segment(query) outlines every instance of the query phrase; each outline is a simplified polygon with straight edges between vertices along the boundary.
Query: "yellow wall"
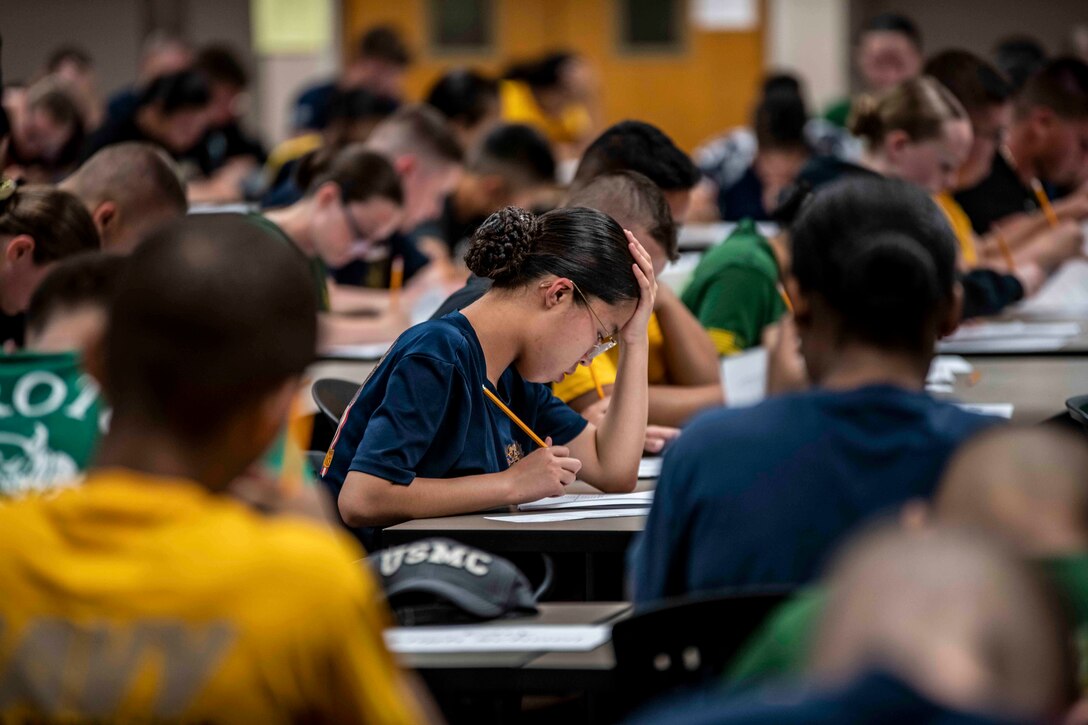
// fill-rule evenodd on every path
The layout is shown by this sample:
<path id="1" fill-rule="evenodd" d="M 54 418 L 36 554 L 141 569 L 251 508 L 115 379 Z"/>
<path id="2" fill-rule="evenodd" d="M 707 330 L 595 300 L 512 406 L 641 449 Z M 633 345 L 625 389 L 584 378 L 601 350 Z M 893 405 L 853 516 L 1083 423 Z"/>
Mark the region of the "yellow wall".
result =
<path id="1" fill-rule="evenodd" d="M 636 117 L 658 125 L 687 150 L 723 129 L 746 123 L 763 70 L 763 28 L 742 32 L 705 32 L 687 25 L 684 49 L 674 54 L 624 54 L 618 50 L 615 0 L 493 0 L 497 11 L 496 53 L 489 56 L 436 56 L 429 54 L 426 17 L 427 0 L 343 0 L 344 48 L 350 52 L 359 33 L 375 23 L 391 23 L 399 28 L 416 51 L 418 61 L 412 68 L 408 80 L 409 92 L 417 99 L 446 68 L 455 65 L 474 65 L 495 73 L 508 62 L 554 48 L 577 50 L 592 60 L 599 73 L 602 86 L 602 108 L 605 124 Z"/>

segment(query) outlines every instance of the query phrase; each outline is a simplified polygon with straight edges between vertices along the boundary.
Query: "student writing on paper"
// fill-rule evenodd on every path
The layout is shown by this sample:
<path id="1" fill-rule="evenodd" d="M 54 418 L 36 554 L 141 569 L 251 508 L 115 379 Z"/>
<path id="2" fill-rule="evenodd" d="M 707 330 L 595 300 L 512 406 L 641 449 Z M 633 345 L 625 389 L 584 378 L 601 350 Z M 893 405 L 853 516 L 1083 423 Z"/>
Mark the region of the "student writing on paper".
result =
<path id="1" fill-rule="evenodd" d="M 329 345 L 360 343 L 391 340 L 409 324 L 404 315 L 389 306 L 387 293 L 348 289 L 330 283 L 327 269 L 347 263 L 355 246 L 377 246 L 400 224 L 404 196 L 398 176 L 388 161 L 360 145 L 352 145 L 340 151 L 315 152 L 303 159 L 296 175 L 306 193 L 301 200 L 287 207 L 266 212 L 264 216 L 252 215 L 251 220 L 271 230 L 308 258 L 322 313 L 323 343 Z M 370 306 L 377 317 L 358 319 L 329 313 Z"/>
<path id="2" fill-rule="evenodd" d="M 694 420 L 667 453 L 645 532 L 632 549 L 630 573 L 636 603 L 727 586 L 803 583 L 813 578 L 841 537 L 868 516 L 913 497 L 930 495 L 946 460 L 959 443 L 995 419 L 967 413 L 930 397 L 923 389 L 937 339 L 957 325 L 962 294 L 955 280 L 955 240 L 939 211 L 923 191 L 903 182 L 875 178 L 847 180 L 828 187 L 804 208 L 791 231 L 793 265 L 787 284 L 807 371 L 814 389 L 773 398 L 751 408 L 712 411 Z M 722 473 L 722 461 L 729 461 L 727 476 Z"/>
<path id="3" fill-rule="evenodd" d="M 948 178 L 942 191 L 934 197 L 949 219 L 960 245 L 962 269 L 990 268 L 1015 275 L 1027 295 L 1031 295 L 1053 270 L 1069 258 L 1081 252 L 1084 240 L 1079 224 L 1072 220 L 1061 221 L 1056 227 L 1023 224 L 994 226 L 984 235 L 976 235 L 967 215 L 952 194 L 980 183 L 991 173 L 996 151 L 1003 142 L 1011 112 L 1011 87 L 992 65 L 966 51 L 949 50 L 931 58 L 926 65 L 926 73 L 945 86 L 963 105 L 971 125 L 972 141 L 956 174 Z"/>
<path id="4" fill-rule="evenodd" d="M 463 513 L 558 495 L 577 476 L 606 492 L 629 492 L 636 484 L 647 415 L 647 328 L 656 292 L 652 263 L 642 246 L 606 214 L 582 208 L 556 210 L 538 217 L 514 207 L 492 215 L 476 232 L 466 260 L 473 271 L 494 281 L 490 291 L 465 309 L 412 328 L 397 341 L 343 415 L 323 470 L 325 480 L 340 489 L 339 510 L 344 521 L 355 528 L 380 526 L 407 519 Z M 622 349 L 612 405 L 599 426 L 591 424 L 553 396 L 547 384 L 618 343 Z M 543 438 L 548 446 L 540 449 L 484 391 L 496 396 L 531 431 Z"/>
<path id="5" fill-rule="evenodd" d="M 1088 64 L 1074 57 L 1059 57 L 1049 62 L 1029 78 L 1014 100 L 1012 122 L 1004 145 L 995 152 L 989 175 L 972 188 L 958 192 L 955 196 L 979 234 L 990 232 L 996 222 L 1005 234 L 1016 235 L 1024 229 L 1039 231 L 1050 225 L 1040 208 L 1040 198 L 1032 187 L 1032 180 L 1041 182 L 1047 195 L 1053 196 L 1058 187 L 1075 185 L 1088 157 Z M 1053 210 L 1059 221 L 1070 220 L 1082 222 L 1088 217 L 1088 191 L 1081 189 L 1053 202 Z"/>

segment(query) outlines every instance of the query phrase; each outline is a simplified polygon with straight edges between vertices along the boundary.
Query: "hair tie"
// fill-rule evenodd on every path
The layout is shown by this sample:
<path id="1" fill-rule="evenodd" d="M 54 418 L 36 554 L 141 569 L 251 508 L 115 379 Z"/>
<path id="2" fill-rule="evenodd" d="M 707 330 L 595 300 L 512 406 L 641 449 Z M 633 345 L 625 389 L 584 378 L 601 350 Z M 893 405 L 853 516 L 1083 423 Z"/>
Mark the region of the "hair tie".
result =
<path id="1" fill-rule="evenodd" d="M 0 212 L 5 211 L 11 199 L 15 194 L 20 183 L 14 179 L 8 178 L 3 178 L 0 182 Z"/>

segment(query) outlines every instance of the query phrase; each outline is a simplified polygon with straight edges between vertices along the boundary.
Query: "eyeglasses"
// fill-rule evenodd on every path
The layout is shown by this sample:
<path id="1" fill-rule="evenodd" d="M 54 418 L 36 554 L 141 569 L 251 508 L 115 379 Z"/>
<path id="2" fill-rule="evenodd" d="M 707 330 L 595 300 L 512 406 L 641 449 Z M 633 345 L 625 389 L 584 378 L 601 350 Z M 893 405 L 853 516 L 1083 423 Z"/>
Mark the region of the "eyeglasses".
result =
<path id="1" fill-rule="evenodd" d="M 341 205 L 345 218 L 347 226 L 354 242 L 366 241 L 367 237 L 359 227 L 357 222 L 350 212 L 348 200 L 341 198 Z"/>
<path id="2" fill-rule="evenodd" d="M 603 335 L 598 329 L 597 336 L 597 343 L 592 347 L 586 358 L 590 360 L 611 349 L 617 345 L 617 341 L 614 334 Z M 578 287 L 571 279 L 571 283 L 575 291 L 579 294 L 595 322 L 602 329 L 607 329 L 606 327 L 594 311 L 587 298 Z"/>

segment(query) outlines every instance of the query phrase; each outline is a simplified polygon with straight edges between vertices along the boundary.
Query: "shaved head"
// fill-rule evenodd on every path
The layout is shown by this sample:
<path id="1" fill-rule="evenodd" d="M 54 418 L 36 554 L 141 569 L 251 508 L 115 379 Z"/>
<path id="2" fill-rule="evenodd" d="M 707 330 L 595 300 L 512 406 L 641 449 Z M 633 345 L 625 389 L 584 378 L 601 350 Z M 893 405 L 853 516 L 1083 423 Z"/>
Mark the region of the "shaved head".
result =
<path id="1" fill-rule="evenodd" d="M 59 187 L 79 197 L 94 218 L 105 251 L 124 253 L 132 251 L 142 238 L 155 228 L 187 213 L 185 190 L 172 161 L 166 153 L 150 143 L 127 142 L 106 147 L 94 154 Z"/>
<path id="2" fill-rule="evenodd" d="M 1088 549 L 1088 442 L 1081 436 L 1048 427 L 1000 427 L 969 440 L 957 453 L 946 471 L 936 497 L 936 512 L 942 522 L 975 527 L 1006 540 L 1011 545 L 1032 555 L 1049 556 Z"/>
<path id="3" fill-rule="evenodd" d="M 1069 705 L 1073 695 L 1074 671 L 1069 643 L 1070 632 L 1059 602 L 1033 568 L 993 540 L 967 530 L 950 528 L 909 531 L 885 523 L 854 539 L 833 565 L 826 609 L 816 633 L 810 664 L 812 675 L 828 683 L 844 682 L 876 668 L 898 675 L 929 698 L 954 708 L 1023 717 L 1033 721 L 1056 715 Z"/>

